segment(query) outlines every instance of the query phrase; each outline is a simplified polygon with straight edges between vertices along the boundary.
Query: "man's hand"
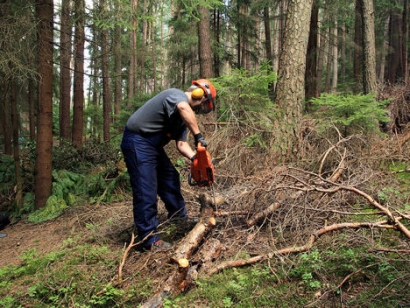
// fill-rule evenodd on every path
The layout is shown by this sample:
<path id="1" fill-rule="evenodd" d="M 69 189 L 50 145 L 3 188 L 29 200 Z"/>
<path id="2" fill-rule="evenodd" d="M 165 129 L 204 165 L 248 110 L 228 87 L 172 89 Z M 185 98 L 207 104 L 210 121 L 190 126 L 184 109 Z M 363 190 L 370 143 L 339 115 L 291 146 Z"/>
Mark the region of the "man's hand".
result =
<path id="1" fill-rule="evenodd" d="M 198 145 L 198 143 L 201 143 L 203 147 L 207 147 L 207 144 L 202 134 L 201 133 L 197 133 L 199 134 L 194 135 L 195 143 L 194 141 L 196 149 Z"/>

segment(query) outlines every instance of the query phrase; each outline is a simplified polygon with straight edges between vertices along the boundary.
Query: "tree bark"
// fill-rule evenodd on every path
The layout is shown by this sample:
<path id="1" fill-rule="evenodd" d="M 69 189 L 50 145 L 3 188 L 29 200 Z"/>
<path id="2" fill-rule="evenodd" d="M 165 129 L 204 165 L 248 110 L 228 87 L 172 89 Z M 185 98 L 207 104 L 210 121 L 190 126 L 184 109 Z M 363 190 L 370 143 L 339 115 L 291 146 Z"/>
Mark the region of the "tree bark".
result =
<path id="1" fill-rule="evenodd" d="M 402 50 L 403 56 L 402 54 L 403 63 L 404 77 L 404 81 L 405 85 L 409 85 L 409 59 L 408 61 L 409 55 L 409 50 L 408 46 L 409 38 L 409 20 L 408 22 L 409 14 L 409 2 L 408 0 L 404 0 L 403 15 L 402 14 L 403 28 L 402 32 L 403 34 Z"/>
<path id="2" fill-rule="evenodd" d="M 374 18 L 374 11 L 373 0 L 362 0 L 363 18 L 363 35 L 364 43 L 363 41 L 364 53 L 364 66 L 363 71 L 364 75 L 363 82 L 364 80 L 363 88 L 365 94 L 370 94 L 377 95 L 376 63 L 375 35 Z"/>
<path id="3" fill-rule="evenodd" d="M 85 41 L 84 24 L 85 4 L 84 0 L 77 0 L 75 3 L 75 14 L 76 18 L 75 33 L 75 42 L 74 77 L 74 97 L 73 116 L 72 139 L 73 144 L 75 148 L 80 149 L 82 148 L 83 140 L 83 124 L 84 102 L 84 47 Z"/>
<path id="4" fill-rule="evenodd" d="M 278 138 L 277 144 L 280 149 L 282 157 L 285 160 L 296 156 L 298 152 L 299 123 L 302 116 L 302 107 L 305 97 L 304 93 L 306 58 L 306 53 L 308 40 L 309 30 L 306 26 L 310 21 L 312 5 L 312 0 L 293 0 L 289 2 L 283 46 L 283 50 L 280 57 L 279 76 L 275 101 L 283 113 L 283 117 L 276 124 L 281 132 Z"/>
<path id="5" fill-rule="evenodd" d="M 264 7 L 263 10 L 263 14 L 265 33 L 265 43 L 266 57 L 269 64 L 269 68 L 268 71 L 271 72 L 273 71 L 273 64 L 274 60 L 272 48 L 272 36 L 271 32 L 270 15 L 270 8 L 268 7 Z M 271 99 L 273 100 L 274 96 L 274 84 L 272 81 L 268 86 L 268 92 Z"/>
<path id="6" fill-rule="evenodd" d="M 12 155 L 12 128 L 10 115 L 11 113 L 11 106 L 9 92 L 9 87 L 8 83 L 5 83 L 3 89 L 2 98 L 2 102 L 1 107 L 2 105 L 1 115 L 0 119 L 2 120 L 2 127 L 4 138 L 4 153 L 7 155 Z"/>
<path id="7" fill-rule="evenodd" d="M 103 93 L 103 139 L 106 144 L 110 141 L 110 127 L 112 120 L 111 121 L 112 105 L 112 99 L 110 87 L 109 68 L 109 61 L 108 30 L 104 28 L 101 31 L 101 47 L 102 55 L 101 59 L 102 63 L 102 71 Z M 103 16 L 107 15 L 107 5 L 105 0 L 101 0 L 100 4 Z"/>
<path id="8" fill-rule="evenodd" d="M 400 23 L 400 14 L 397 9 L 392 9 L 390 14 L 389 37 L 389 55 L 388 60 L 387 81 L 392 84 L 395 83 L 400 75 L 400 62 L 401 58 L 400 37 L 401 28 Z"/>
<path id="9" fill-rule="evenodd" d="M 16 97 L 16 81 L 11 79 L 10 84 L 10 101 L 12 109 L 12 117 L 13 147 L 13 152 L 15 172 L 16 184 L 16 192 L 15 201 L 17 208 L 21 209 L 23 206 L 23 193 L 22 189 L 23 187 L 21 174 L 20 159 L 19 133 L 19 116 L 18 109 L 17 105 L 18 105 Z"/>
<path id="10" fill-rule="evenodd" d="M 335 20 L 335 25 L 332 29 L 333 34 L 332 47 L 332 58 L 333 62 L 332 63 L 332 84 L 331 88 L 333 93 L 335 93 L 337 89 L 338 79 L 338 35 L 337 20 Z"/>
<path id="11" fill-rule="evenodd" d="M 355 13 L 355 17 L 354 40 L 355 43 L 354 48 L 354 55 L 353 64 L 354 64 L 353 68 L 354 80 L 356 84 L 356 92 L 360 92 L 362 81 L 361 75 L 362 67 L 362 20 L 361 16 L 362 8 L 361 0 L 356 0 Z"/>
<path id="12" fill-rule="evenodd" d="M 138 26 L 137 24 L 138 4 L 138 0 L 131 0 L 131 11 L 132 15 L 131 20 L 132 28 L 130 32 L 130 62 L 128 76 L 128 96 L 127 105 L 130 106 L 132 105 L 130 103 L 135 93 L 136 81 L 137 57 L 137 30 Z"/>
<path id="13" fill-rule="evenodd" d="M 38 72 L 40 79 L 38 89 L 38 106 L 37 129 L 36 157 L 35 168 L 35 207 L 39 208 L 45 205 L 48 198 L 51 194 L 52 182 L 52 117 L 53 113 L 52 106 L 53 59 L 53 0 L 35 0 L 36 14 L 38 21 Z"/>
<path id="14" fill-rule="evenodd" d="M 114 114 L 118 116 L 121 110 L 122 100 L 122 60 L 121 39 L 122 31 L 120 25 L 115 25 L 114 36 L 114 70 L 115 74 L 114 83 Z"/>
<path id="15" fill-rule="evenodd" d="M 317 71 L 318 49 L 318 24 L 319 8 L 317 0 L 313 0 L 312 11 L 310 25 L 309 37 L 306 56 L 306 65 L 305 88 L 305 92 L 306 100 L 308 101 L 312 98 L 317 97 L 318 93 L 317 88 Z"/>
<path id="16" fill-rule="evenodd" d="M 68 141 L 71 140 L 70 121 L 71 86 L 71 69 L 70 65 L 71 61 L 71 46 L 72 48 L 71 39 L 72 32 L 71 13 L 71 7 L 72 3 L 71 0 L 62 0 L 61 19 L 60 46 L 60 109 L 59 111 L 60 137 Z"/>
<path id="17" fill-rule="evenodd" d="M 200 20 L 198 23 L 198 49 L 200 70 L 199 71 L 199 78 L 213 78 L 212 61 L 211 43 L 210 36 L 210 31 L 209 12 L 207 8 L 201 6 L 198 8 L 200 15 Z"/>

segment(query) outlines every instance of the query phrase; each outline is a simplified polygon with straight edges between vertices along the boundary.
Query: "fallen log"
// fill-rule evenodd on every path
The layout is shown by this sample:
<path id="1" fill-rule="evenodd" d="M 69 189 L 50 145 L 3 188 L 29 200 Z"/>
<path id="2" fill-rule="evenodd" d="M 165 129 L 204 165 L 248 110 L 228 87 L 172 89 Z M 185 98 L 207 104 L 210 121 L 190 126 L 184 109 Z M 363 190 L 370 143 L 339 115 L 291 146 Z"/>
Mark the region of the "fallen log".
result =
<path id="1" fill-rule="evenodd" d="M 195 226 L 181 242 L 178 246 L 171 258 L 172 261 L 179 264 L 181 262 L 185 259 L 186 260 L 190 258 L 195 250 L 197 249 L 204 237 L 208 232 L 210 230 L 216 225 L 216 221 L 214 217 L 205 217 L 200 219 L 198 223 Z"/>
<path id="2" fill-rule="evenodd" d="M 145 308 L 154 308 L 161 307 L 165 298 L 174 297 L 185 290 L 188 287 L 194 284 L 194 280 L 196 277 L 196 270 L 197 266 L 190 266 L 190 259 L 192 256 L 198 249 L 202 243 L 205 236 L 216 224 L 216 221 L 213 215 L 213 209 L 215 205 L 213 203 L 214 198 L 204 194 L 199 196 L 199 200 L 201 204 L 200 217 L 199 221 L 195 226 L 181 241 L 170 258 L 171 262 L 178 265 L 178 266 L 168 278 L 161 284 L 161 288 L 149 299 L 140 307 Z"/>

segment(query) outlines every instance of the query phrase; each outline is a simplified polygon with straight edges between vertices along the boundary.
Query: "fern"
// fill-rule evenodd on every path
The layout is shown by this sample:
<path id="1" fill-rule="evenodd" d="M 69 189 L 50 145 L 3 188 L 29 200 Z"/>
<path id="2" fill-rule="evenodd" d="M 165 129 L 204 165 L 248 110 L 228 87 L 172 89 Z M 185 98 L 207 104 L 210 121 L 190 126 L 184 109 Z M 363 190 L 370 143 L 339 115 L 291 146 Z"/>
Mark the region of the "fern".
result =
<path id="1" fill-rule="evenodd" d="M 67 204 L 64 199 L 58 197 L 54 195 L 53 195 L 48 198 L 46 205 L 32 213 L 28 216 L 28 221 L 32 222 L 33 223 L 40 223 L 49 220 L 51 220 L 59 216 L 67 206 Z"/>

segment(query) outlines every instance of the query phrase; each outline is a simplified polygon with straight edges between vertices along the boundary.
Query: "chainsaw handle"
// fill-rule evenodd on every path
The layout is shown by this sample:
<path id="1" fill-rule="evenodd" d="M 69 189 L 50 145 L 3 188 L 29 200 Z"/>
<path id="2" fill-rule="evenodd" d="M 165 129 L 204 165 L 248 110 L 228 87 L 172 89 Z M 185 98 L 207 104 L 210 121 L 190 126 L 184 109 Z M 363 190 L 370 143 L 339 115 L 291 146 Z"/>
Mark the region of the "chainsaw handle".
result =
<path id="1" fill-rule="evenodd" d="M 192 175 L 193 174 L 189 173 L 188 178 L 188 184 L 191 186 L 196 186 L 199 184 L 196 182 L 192 182 Z"/>

